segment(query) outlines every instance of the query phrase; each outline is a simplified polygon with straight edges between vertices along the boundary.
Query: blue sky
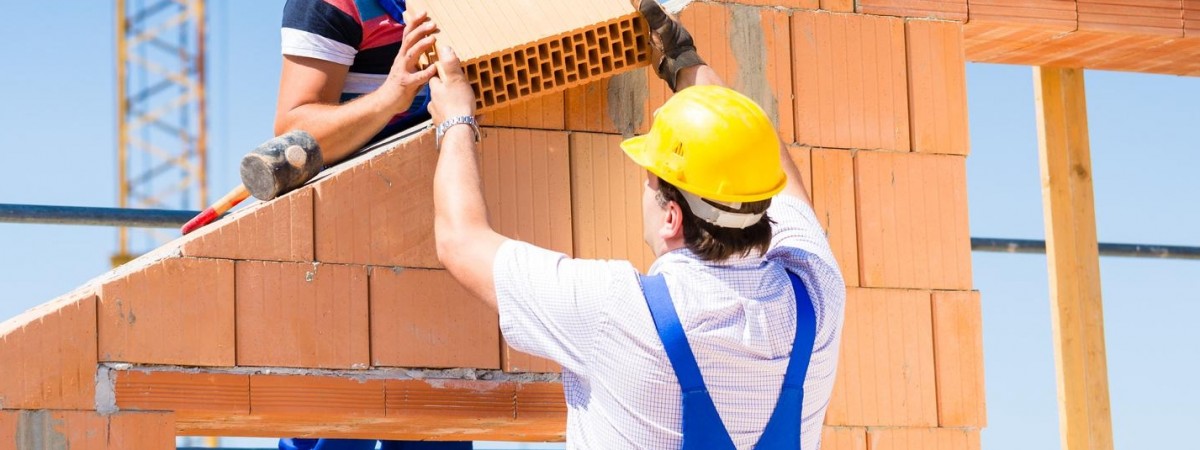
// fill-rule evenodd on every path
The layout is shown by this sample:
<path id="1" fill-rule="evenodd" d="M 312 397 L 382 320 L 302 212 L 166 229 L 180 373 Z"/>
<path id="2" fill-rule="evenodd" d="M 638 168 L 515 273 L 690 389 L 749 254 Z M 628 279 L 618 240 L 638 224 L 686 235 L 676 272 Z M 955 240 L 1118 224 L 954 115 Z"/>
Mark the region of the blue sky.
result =
<path id="1" fill-rule="evenodd" d="M 114 207 L 116 200 L 114 28 L 113 1 L 15 2 L 5 6 L 9 17 L 24 17 L 0 28 L 0 143 L 0 202 Z M 1098 231 L 1101 241 L 1200 246 L 1200 175 L 1200 127 L 1195 126 L 1200 102 L 1200 79 L 1088 71 L 1087 78 Z M 1200 262 L 1103 258 L 1101 263 L 1115 440 L 1119 448 L 1161 448 L 1178 446 L 1199 417 L 1200 391 L 1194 382 L 1200 359 L 1200 328 L 1193 323 L 1200 314 Z M 974 253 L 974 286 L 982 291 L 989 426 L 983 433 L 984 449 L 1059 449 L 1057 414 L 1046 265 L 1043 256 Z M 1044 238 L 1031 69 L 1026 67 L 971 64 L 967 67 L 972 151 L 967 163 L 972 236 L 1040 239 Z M 279 68 L 279 1 L 210 0 L 209 87 L 211 116 L 210 188 L 215 196 L 237 183 L 236 164 L 242 153 L 270 137 Z M 0 224 L 0 320 L 68 291 L 108 269 L 108 257 L 116 248 L 116 231 L 100 228 Z"/>

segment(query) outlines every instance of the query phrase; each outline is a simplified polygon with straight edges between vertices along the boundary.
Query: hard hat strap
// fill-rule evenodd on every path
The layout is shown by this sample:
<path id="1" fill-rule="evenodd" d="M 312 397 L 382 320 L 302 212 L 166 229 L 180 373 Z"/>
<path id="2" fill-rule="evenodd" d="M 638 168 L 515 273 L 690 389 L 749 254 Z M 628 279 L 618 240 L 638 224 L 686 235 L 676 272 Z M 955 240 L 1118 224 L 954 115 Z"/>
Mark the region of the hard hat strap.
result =
<path id="1" fill-rule="evenodd" d="M 681 194 L 688 204 L 693 215 L 713 225 L 724 228 L 744 229 L 756 224 L 761 220 L 765 213 L 738 213 L 725 211 L 709 203 L 709 201 L 689 192 L 680 190 Z M 743 203 L 716 202 L 732 208 L 740 208 Z"/>

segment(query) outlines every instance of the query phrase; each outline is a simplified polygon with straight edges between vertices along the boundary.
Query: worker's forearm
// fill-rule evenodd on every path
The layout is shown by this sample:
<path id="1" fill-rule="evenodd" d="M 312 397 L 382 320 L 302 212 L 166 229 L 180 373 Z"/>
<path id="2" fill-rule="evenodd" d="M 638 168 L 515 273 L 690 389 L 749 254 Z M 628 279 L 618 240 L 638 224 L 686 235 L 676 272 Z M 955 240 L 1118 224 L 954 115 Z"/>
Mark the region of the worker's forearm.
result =
<path id="1" fill-rule="evenodd" d="M 488 227 L 486 206 L 482 191 L 482 185 L 472 131 L 469 126 L 459 125 L 450 128 L 443 137 L 442 145 L 434 177 L 435 228 L 439 242 L 448 242 L 454 238 L 467 236 L 472 233 Z"/>
<path id="2" fill-rule="evenodd" d="M 709 66 L 705 64 L 695 66 L 688 67 L 679 71 L 676 80 L 676 86 L 677 90 L 682 90 L 688 87 L 700 85 L 706 85 L 727 86 L 716 72 Z"/>
<path id="3" fill-rule="evenodd" d="M 281 134 L 294 129 L 302 129 L 313 135 L 321 147 L 324 160 L 328 164 L 339 162 L 364 145 L 372 137 L 384 128 L 396 113 L 393 104 L 384 95 L 377 91 L 362 96 L 352 101 L 340 105 L 313 103 L 299 106 L 283 114 L 275 127 L 276 134 Z"/>

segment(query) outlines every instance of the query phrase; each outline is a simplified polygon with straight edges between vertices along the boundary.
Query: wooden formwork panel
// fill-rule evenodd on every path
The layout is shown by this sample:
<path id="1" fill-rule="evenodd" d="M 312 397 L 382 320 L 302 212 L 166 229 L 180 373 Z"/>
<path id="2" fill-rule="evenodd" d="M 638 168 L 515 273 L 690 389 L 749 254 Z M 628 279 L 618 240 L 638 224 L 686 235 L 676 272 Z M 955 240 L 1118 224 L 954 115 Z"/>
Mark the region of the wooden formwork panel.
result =
<path id="1" fill-rule="evenodd" d="M 370 272 L 371 356 L 372 365 L 376 367 L 413 367 L 498 369 L 500 365 L 500 351 L 499 324 L 496 312 L 466 290 L 446 270 L 376 268 Z"/>
<path id="2" fill-rule="evenodd" d="M 793 15 L 792 39 L 794 80 L 796 103 L 796 139 L 798 143 L 815 147 L 836 148 L 910 150 L 909 102 L 903 19 L 887 17 L 796 11 Z"/>
<path id="3" fill-rule="evenodd" d="M 966 290 L 971 288 L 970 242 L 967 209 L 965 156 L 880 152 L 858 152 L 855 159 L 860 276 L 860 284 L 865 287 Z"/>
<path id="4" fill-rule="evenodd" d="M 97 302 L 94 293 L 87 293 L 66 297 L 38 307 L 0 324 L 0 380 L 0 408 L 59 409 L 90 409 L 94 404 L 94 388 L 97 363 Z"/>
<path id="5" fill-rule="evenodd" d="M 919 20 L 909 20 L 906 25 L 910 114 L 912 130 L 912 149 L 917 152 L 965 155 L 969 153 L 965 59 L 961 23 L 951 22 Z"/>
<path id="6" fill-rule="evenodd" d="M 453 48 L 463 62 L 467 77 L 475 92 L 478 111 L 483 112 L 517 100 L 553 92 L 643 66 L 649 62 L 648 30 L 644 20 L 627 0 L 589 0 L 566 2 L 545 0 L 522 2 L 468 2 L 425 0 L 412 0 L 407 5 L 412 12 L 425 11 L 440 27 L 439 41 Z"/>
<path id="7" fill-rule="evenodd" d="M 369 314 L 367 269 L 363 266 L 328 264 L 238 261 L 236 265 L 237 361 L 239 366 L 321 368 L 332 369 L 367 368 L 370 362 Z"/>
<path id="8" fill-rule="evenodd" d="M 186 258 L 171 258 L 159 261 L 137 271 L 106 282 L 100 286 L 98 294 L 98 353 L 100 361 L 199 366 L 233 366 L 235 361 L 234 261 L 227 260 Z"/>
<path id="9" fill-rule="evenodd" d="M 908 17 L 933 18 L 958 21 L 966 21 L 968 14 L 967 0 L 857 0 L 857 11 L 866 14 L 888 15 Z"/>
<path id="10" fill-rule="evenodd" d="M 929 291 L 848 288 L 837 377 L 825 424 L 837 426 L 913 426 L 932 427 L 938 425 L 931 303 Z"/>

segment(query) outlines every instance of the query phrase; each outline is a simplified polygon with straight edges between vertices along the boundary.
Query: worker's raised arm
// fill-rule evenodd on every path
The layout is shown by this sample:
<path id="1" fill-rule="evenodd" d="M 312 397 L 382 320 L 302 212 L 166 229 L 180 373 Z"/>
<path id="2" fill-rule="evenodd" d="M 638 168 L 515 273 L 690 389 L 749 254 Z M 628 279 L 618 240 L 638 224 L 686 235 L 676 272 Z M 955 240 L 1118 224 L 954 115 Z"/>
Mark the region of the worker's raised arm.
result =
<path id="1" fill-rule="evenodd" d="M 440 261 L 461 284 L 492 307 L 496 307 L 496 291 L 494 283 L 493 267 L 497 251 L 506 239 L 492 229 L 488 221 L 477 156 L 478 128 L 474 118 L 476 98 L 457 57 L 451 48 L 442 46 L 439 50 L 438 76 L 430 81 L 431 98 L 430 113 L 437 128 L 439 156 L 434 176 L 434 223 L 437 253 Z"/>
<path id="2" fill-rule="evenodd" d="M 424 85 L 436 72 L 433 66 L 423 69 L 418 68 L 419 56 L 432 48 L 436 27 L 424 13 L 412 18 L 408 24 L 399 51 L 385 80 L 378 89 L 346 103 L 340 103 L 350 66 L 336 62 L 317 58 L 288 55 L 284 56 L 274 130 L 277 135 L 296 129 L 304 130 L 313 135 L 321 146 L 324 160 L 328 163 L 340 161 L 365 144 L 385 127 L 394 116 L 408 110 Z"/>
<path id="3" fill-rule="evenodd" d="M 641 0 L 639 9 L 646 19 L 652 31 L 652 42 L 661 56 L 655 68 L 658 75 L 676 92 L 697 85 L 710 85 L 727 86 L 720 76 L 700 58 L 691 35 L 676 19 L 671 17 L 656 0 Z M 782 140 L 779 146 L 783 169 L 788 180 L 782 194 L 794 196 L 811 203 L 802 181 L 802 175 L 790 157 Z"/>

